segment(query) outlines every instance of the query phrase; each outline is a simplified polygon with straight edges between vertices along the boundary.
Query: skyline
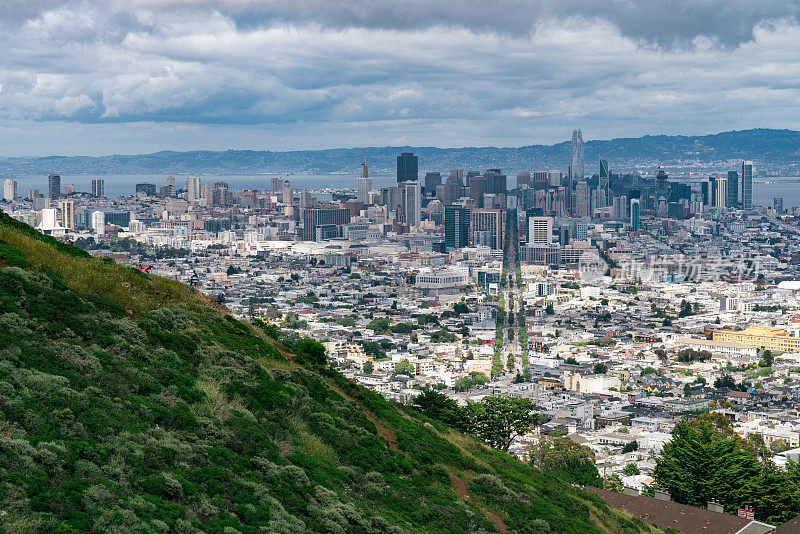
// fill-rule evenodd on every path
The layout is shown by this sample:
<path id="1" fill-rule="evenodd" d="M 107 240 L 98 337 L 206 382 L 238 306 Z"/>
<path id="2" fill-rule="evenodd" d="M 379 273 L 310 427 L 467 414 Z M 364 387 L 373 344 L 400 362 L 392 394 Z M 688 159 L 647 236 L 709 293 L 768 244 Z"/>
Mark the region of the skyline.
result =
<path id="1" fill-rule="evenodd" d="M 520 4 L 510 0 L 491 9 L 458 1 L 439 3 L 352 2 L 337 6 L 311 0 L 287 6 L 276 3 L 208 1 L 193 5 L 169 0 L 33 2 L 14 1 L 0 14 L 0 41 L 7 52 L 0 64 L 0 152 L 5 156 L 132 154 L 162 150 L 229 149 L 299 150 L 371 145 L 482 146 L 516 146 L 563 141 L 574 127 L 591 133 L 590 139 L 633 137 L 649 133 L 697 135 L 751 127 L 796 128 L 800 60 L 794 46 L 800 36 L 797 5 L 770 1 L 756 8 L 745 2 L 679 2 L 666 7 L 654 2 L 631 9 L 622 1 L 591 7 L 578 2 Z"/>

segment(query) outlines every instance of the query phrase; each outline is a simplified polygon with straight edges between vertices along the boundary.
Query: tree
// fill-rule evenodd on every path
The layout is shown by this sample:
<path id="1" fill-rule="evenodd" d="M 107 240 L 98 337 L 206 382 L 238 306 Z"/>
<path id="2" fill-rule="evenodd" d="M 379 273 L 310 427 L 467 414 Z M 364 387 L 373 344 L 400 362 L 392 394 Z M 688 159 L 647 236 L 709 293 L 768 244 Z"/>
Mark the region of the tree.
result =
<path id="1" fill-rule="evenodd" d="M 564 363 L 567 364 L 573 365 L 577 365 L 578 363 L 576 359 L 574 357 L 570 356 L 571 357 L 566 358 Z"/>
<path id="2" fill-rule="evenodd" d="M 337 322 L 342 326 L 350 327 L 354 327 L 356 326 L 356 322 L 354 318 L 350 317 L 343 317 Z"/>
<path id="3" fill-rule="evenodd" d="M 462 377 L 456 380 L 453 389 L 456 391 L 465 391 L 475 386 L 487 384 L 489 382 L 489 378 L 484 373 L 473 372 L 468 376 Z"/>
<path id="4" fill-rule="evenodd" d="M 413 325 L 406 323 L 398 323 L 391 326 L 390 329 L 391 332 L 397 334 L 410 334 L 413 330 Z"/>
<path id="5" fill-rule="evenodd" d="M 782 438 L 779 438 L 771 443 L 770 446 L 771 451 L 777 453 L 783 452 L 787 450 L 792 449 L 788 441 Z"/>
<path id="6" fill-rule="evenodd" d="M 607 366 L 601 363 L 599 363 L 594 366 L 594 373 L 597 374 L 606 374 L 608 370 Z"/>
<path id="7" fill-rule="evenodd" d="M 315 366 L 324 366 L 327 362 L 327 354 L 324 345 L 310 338 L 304 338 L 296 343 L 294 347 L 298 360 L 303 364 Z"/>
<path id="8" fill-rule="evenodd" d="M 650 366 L 647 366 L 649 367 L 645 367 L 641 372 L 641 375 L 643 376 L 645 375 L 658 373 L 656 369 Z"/>
<path id="9" fill-rule="evenodd" d="M 372 374 L 374 370 L 374 366 L 372 360 L 367 360 L 363 365 L 362 369 L 364 373 L 368 374 Z"/>
<path id="10" fill-rule="evenodd" d="M 456 316 L 469 312 L 469 308 L 467 304 L 462 302 L 460 302 L 453 305 L 453 311 Z"/>
<path id="11" fill-rule="evenodd" d="M 388 332 L 390 322 L 388 318 L 375 318 L 366 325 L 367 329 L 373 330 L 374 333 L 379 334 Z"/>
<path id="12" fill-rule="evenodd" d="M 619 476 L 615 473 L 606 479 L 604 483 L 604 489 L 621 493 L 623 491 L 623 487 L 622 482 Z"/>
<path id="13" fill-rule="evenodd" d="M 661 456 L 657 458 L 653 476 L 671 495 L 676 502 L 700 507 L 714 498 L 724 505 L 726 511 L 731 512 L 742 503 L 751 502 L 753 482 L 760 474 L 760 466 L 755 454 L 742 438 L 736 435 L 729 420 L 723 414 L 704 414 L 691 421 L 684 421 L 677 424 L 672 433 L 672 441 L 664 445 Z"/>
<path id="14" fill-rule="evenodd" d="M 626 476 L 631 476 L 640 474 L 640 470 L 639 469 L 635 463 L 630 463 L 626 464 L 622 471 L 622 474 Z"/>
<path id="15" fill-rule="evenodd" d="M 416 367 L 410 363 L 408 359 L 404 359 L 394 365 L 394 375 L 405 374 L 413 377 L 416 373 Z"/>
<path id="16" fill-rule="evenodd" d="M 459 407 L 456 401 L 442 394 L 431 389 L 425 389 L 423 392 L 413 399 L 412 404 L 420 410 L 426 416 L 444 423 L 450 426 L 463 429 L 465 426 L 463 409 Z"/>
<path id="17" fill-rule="evenodd" d="M 549 315 L 553 315 L 555 312 L 554 313 L 554 308 L 552 303 L 548 303 L 546 307 L 545 308 L 545 313 Z"/>
<path id="18" fill-rule="evenodd" d="M 528 399 L 509 397 L 487 397 L 479 402 L 467 404 L 466 413 L 470 431 L 482 439 L 491 446 L 500 450 L 507 451 L 516 436 L 529 432 L 537 425 L 543 421 L 542 416 L 534 412 L 535 405 Z"/>
<path id="19" fill-rule="evenodd" d="M 638 450 L 638 442 L 634 440 L 625 444 L 622 449 L 622 453 L 629 453 Z"/>
<path id="20" fill-rule="evenodd" d="M 601 487 L 602 480 L 595 464 L 593 452 L 588 447 L 577 444 L 567 437 L 541 437 L 538 445 L 531 450 L 530 457 L 531 463 L 546 473 L 551 474 L 568 483 Z"/>
<path id="21" fill-rule="evenodd" d="M 730 389 L 736 389 L 736 384 L 735 380 L 730 374 L 726 374 L 719 378 L 714 381 L 714 388 L 722 388 L 724 387 Z"/>

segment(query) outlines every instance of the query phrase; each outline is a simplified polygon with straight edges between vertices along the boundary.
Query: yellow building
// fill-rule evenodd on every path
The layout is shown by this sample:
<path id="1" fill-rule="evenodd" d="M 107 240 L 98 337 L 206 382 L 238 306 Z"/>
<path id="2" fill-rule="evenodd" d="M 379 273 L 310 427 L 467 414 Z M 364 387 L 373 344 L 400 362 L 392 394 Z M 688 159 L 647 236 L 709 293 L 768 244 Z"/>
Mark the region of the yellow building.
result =
<path id="1" fill-rule="evenodd" d="M 718 341 L 739 343 L 743 345 L 760 349 L 768 349 L 772 351 L 787 352 L 800 352 L 800 338 L 797 330 L 790 332 L 782 328 L 776 328 L 757 326 L 751 326 L 743 331 L 739 331 L 724 329 L 713 332 L 713 340 Z"/>

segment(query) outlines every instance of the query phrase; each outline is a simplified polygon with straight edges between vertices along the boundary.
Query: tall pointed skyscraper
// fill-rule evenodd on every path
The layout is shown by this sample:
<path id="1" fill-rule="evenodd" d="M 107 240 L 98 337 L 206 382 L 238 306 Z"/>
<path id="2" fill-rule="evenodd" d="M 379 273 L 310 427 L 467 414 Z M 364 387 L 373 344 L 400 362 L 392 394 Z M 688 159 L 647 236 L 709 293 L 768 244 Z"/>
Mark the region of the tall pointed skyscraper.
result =
<path id="1" fill-rule="evenodd" d="M 575 206 L 576 203 L 574 190 L 577 182 L 583 181 L 584 175 L 584 145 L 582 137 L 582 133 L 580 129 L 573 130 L 571 145 L 568 184 L 568 190 L 566 191 L 567 209 L 573 216 L 577 216 Z"/>
<path id="2" fill-rule="evenodd" d="M 571 145 L 570 162 L 570 166 L 572 173 L 573 180 L 576 181 L 583 180 L 584 176 L 584 144 L 581 129 L 573 130 Z"/>
<path id="3" fill-rule="evenodd" d="M 364 157 L 363 162 L 361 165 L 361 176 L 357 180 L 357 200 L 365 205 L 368 204 L 369 197 L 369 193 L 372 189 L 372 179 L 368 177 L 368 167 L 366 161 L 366 152 L 364 149 Z"/>
<path id="4" fill-rule="evenodd" d="M 361 178 L 367 178 L 368 176 L 368 168 L 366 160 L 366 150 L 364 150 L 363 155 L 363 162 L 361 165 Z"/>

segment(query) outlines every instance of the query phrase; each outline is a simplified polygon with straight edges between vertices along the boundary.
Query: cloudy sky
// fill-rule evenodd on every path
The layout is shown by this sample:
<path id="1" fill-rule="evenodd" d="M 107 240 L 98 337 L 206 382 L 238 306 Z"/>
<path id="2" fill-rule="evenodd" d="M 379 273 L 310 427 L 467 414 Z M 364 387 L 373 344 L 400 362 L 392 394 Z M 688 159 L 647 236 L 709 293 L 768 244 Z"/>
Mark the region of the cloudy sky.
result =
<path id="1" fill-rule="evenodd" d="M 573 128 L 582 127 L 586 140 L 660 133 L 700 134 L 755 127 L 800 128 L 800 2 L 793 0 L 403 0 L 0 0 L 0 156 L 22 155 L 136 153 L 168 149 L 295 149 L 385 145 L 514 146 L 568 140 Z"/>

